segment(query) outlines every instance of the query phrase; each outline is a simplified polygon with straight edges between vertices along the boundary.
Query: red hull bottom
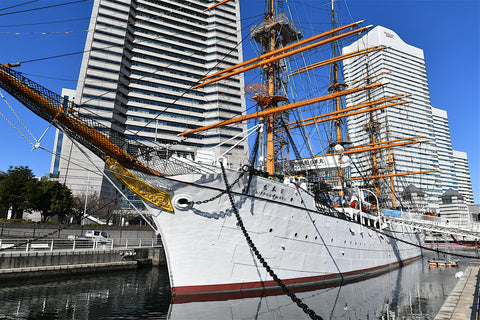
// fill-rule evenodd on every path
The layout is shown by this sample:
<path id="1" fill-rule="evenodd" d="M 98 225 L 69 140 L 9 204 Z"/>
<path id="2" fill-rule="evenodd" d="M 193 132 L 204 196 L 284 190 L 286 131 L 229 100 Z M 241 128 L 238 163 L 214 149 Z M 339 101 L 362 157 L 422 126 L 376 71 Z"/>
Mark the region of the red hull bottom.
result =
<path id="1" fill-rule="evenodd" d="M 284 294 L 283 290 L 273 281 L 225 284 L 221 285 L 192 286 L 176 287 L 172 288 L 172 303 L 178 303 L 198 302 L 211 301 L 218 301 Z M 419 258 L 421 255 L 395 263 L 354 271 L 341 274 L 341 273 L 310 277 L 288 279 L 282 280 L 288 287 L 291 291 L 296 292 L 309 291 L 332 287 L 359 281 L 380 275 L 394 269 L 399 268 Z"/>

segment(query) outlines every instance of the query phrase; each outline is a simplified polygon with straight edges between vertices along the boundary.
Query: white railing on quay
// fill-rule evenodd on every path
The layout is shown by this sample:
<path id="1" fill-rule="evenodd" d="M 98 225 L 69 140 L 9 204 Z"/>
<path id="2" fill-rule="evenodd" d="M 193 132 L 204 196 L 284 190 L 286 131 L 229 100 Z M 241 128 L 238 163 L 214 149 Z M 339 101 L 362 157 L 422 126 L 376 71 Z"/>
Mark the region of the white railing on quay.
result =
<path id="1" fill-rule="evenodd" d="M 424 215 L 408 213 L 403 213 L 401 217 L 382 216 L 382 219 L 386 222 L 396 224 L 401 224 L 410 225 L 416 228 L 426 231 L 439 233 L 448 235 L 452 234 L 480 238 L 480 223 L 471 221 L 464 223 L 456 223 L 442 217 Z"/>
<path id="2" fill-rule="evenodd" d="M 3 252 L 18 252 L 45 251 L 64 250 L 71 251 L 86 250 L 109 249 L 137 248 L 161 246 L 161 242 L 155 238 L 110 238 L 102 241 L 88 240 L 79 240 L 75 239 L 71 240 L 67 239 L 36 239 L 14 238 L 0 238 L 0 254 Z"/>

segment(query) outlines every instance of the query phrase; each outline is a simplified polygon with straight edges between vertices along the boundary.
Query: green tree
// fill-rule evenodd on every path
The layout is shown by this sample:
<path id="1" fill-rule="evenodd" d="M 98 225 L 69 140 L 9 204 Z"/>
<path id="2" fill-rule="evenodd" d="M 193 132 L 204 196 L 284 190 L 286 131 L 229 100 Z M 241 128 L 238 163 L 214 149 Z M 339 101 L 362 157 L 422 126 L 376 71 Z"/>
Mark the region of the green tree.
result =
<path id="1" fill-rule="evenodd" d="M 34 209 L 34 203 L 31 196 L 35 194 L 38 183 L 35 179 L 32 171 L 26 166 L 20 166 L 14 167 L 10 166 L 5 176 L 0 183 L 0 202 L 4 207 L 12 210 L 12 218 L 17 219 L 21 219 L 23 215 L 23 210 Z"/>
<path id="2" fill-rule="evenodd" d="M 74 205 L 74 200 L 70 189 L 57 181 L 45 179 L 42 179 L 40 183 L 39 183 L 37 196 L 35 202 L 35 209 L 40 211 L 42 215 L 42 220 L 46 221 L 50 219 L 54 216 L 58 216 L 58 220 L 61 221 L 69 214 L 70 214 Z"/>

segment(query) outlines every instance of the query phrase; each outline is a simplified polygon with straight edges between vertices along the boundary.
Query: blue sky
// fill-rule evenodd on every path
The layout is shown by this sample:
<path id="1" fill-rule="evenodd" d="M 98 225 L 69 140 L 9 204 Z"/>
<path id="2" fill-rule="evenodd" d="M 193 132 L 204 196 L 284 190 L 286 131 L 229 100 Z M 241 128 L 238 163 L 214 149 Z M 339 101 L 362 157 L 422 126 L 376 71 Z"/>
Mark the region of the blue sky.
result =
<path id="1" fill-rule="evenodd" d="M 448 114 L 453 148 L 468 153 L 475 202 L 480 203 L 480 176 L 479 149 L 480 145 L 479 82 L 479 1 L 430 0 L 424 1 L 404 0 L 400 1 L 388 0 L 374 1 L 354 0 L 347 2 L 348 12 L 343 1 L 339 1 L 340 13 L 345 13 L 345 21 L 366 19 L 366 24 L 381 25 L 394 31 L 407 43 L 424 50 L 432 106 L 446 110 Z M 19 6 L 32 0 L 0 0 L 0 63 L 24 62 L 18 70 L 51 90 L 60 94 L 62 87 L 75 89 L 82 57 L 80 53 L 59 58 L 47 59 L 43 58 L 83 51 L 93 0 L 80 1 L 72 0 L 57 1 L 41 0 Z M 51 158 L 49 153 L 39 149 L 34 150 L 4 119 L 0 119 L 0 170 L 5 171 L 11 166 L 28 165 L 37 176 L 49 173 Z M 34 115 L 14 99 L 6 95 L 7 100 L 35 137 L 39 138 L 49 125 Z M 307 17 L 329 11 L 323 0 L 282 0 L 299 8 L 303 3 Z M 253 8 L 264 9 L 259 0 L 242 0 L 241 4 L 245 19 L 254 16 Z M 2 99 L 0 103 L 0 112 L 13 122 L 17 128 L 21 126 Z M 54 129 L 50 128 L 40 144 L 47 149 L 53 149 Z M 30 9 L 47 6 L 52 7 L 39 10 Z M 25 12 L 10 14 L 16 10 Z"/>

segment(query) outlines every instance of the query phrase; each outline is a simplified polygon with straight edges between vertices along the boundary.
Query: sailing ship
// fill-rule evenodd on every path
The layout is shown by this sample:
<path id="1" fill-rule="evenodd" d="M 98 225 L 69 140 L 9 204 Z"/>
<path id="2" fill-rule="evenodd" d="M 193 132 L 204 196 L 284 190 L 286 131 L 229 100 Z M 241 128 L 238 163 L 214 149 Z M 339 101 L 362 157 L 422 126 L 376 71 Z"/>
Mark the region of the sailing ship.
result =
<path id="1" fill-rule="evenodd" d="M 279 292 L 279 278 L 288 288 L 300 290 L 336 285 L 379 274 L 414 260 L 421 255 L 422 234 L 408 227 L 383 223 L 382 214 L 399 215 L 398 204 L 386 197 L 382 178 L 393 179 L 394 173 L 382 174 L 376 166 L 381 152 L 394 147 L 394 142 L 378 142 L 374 114 L 375 110 L 405 103 L 404 96 L 387 97 L 347 106 L 342 105 L 342 97 L 379 88 L 383 83 L 371 82 L 376 76 L 365 77 L 363 83 L 347 84 L 341 82 L 339 61 L 385 49 L 371 48 L 332 57 L 324 61 L 291 72 L 288 76 L 283 73 L 287 58 L 320 46 L 330 45 L 334 53 L 339 39 L 366 32 L 370 28 L 361 21 L 336 28 L 332 3 L 332 29 L 304 40 L 298 30 L 283 13 L 277 14 L 274 0 L 266 1 L 266 10 L 263 22 L 251 29 L 252 38 L 260 45 L 262 52 L 260 56 L 219 72 L 208 75 L 195 89 L 253 69 L 261 69 L 263 81 L 247 86 L 245 91 L 257 105 L 256 112 L 183 133 L 187 137 L 201 131 L 254 119 L 256 136 L 247 165 L 235 168 L 228 165 L 230 159 L 225 155 L 213 161 L 199 151 L 195 159 L 155 157 L 152 147 L 136 141 L 128 141 L 81 112 L 81 107 L 65 100 L 5 65 L 0 66 L 0 86 L 38 115 L 54 125 L 105 161 L 116 178 L 142 199 L 162 239 L 166 256 L 172 294 L 177 302 L 226 298 Z M 286 79 L 320 66 L 330 66 L 332 75 L 327 94 L 304 101 L 292 102 L 284 88 Z M 323 154 L 313 153 L 306 157 L 302 155 L 291 133 L 294 129 L 322 122 L 333 123 L 333 135 Z M 364 112 L 370 115 L 370 144 L 350 147 L 342 127 L 344 117 Z M 371 172 L 364 180 L 365 186 L 351 187 L 353 162 L 347 154 L 369 152 L 373 159 Z M 291 121 L 293 111 L 325 101 L 333 101 L 333 110 L 307 119 Z M 393 182 L 387 192 L 394 195 Z M 223 0 L 213 7 L 220 6 L 229 0 Z"/>

